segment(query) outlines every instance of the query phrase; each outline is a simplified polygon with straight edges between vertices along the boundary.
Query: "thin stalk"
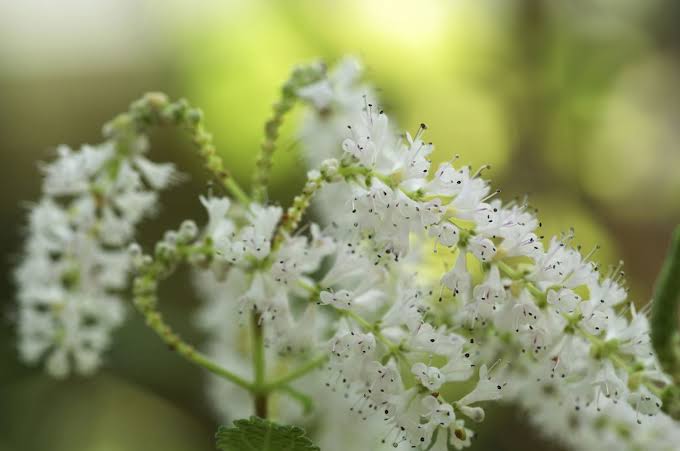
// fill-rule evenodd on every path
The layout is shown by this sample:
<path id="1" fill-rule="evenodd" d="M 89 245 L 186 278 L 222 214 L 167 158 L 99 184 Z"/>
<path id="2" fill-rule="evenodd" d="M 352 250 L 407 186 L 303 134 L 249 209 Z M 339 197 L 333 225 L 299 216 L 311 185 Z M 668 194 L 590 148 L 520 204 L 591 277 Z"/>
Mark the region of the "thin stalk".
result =
<path id="1" fill-rule="evenodd" d="M 280 387 L 279 390 L 287 394 L 292 398 L 296 400 L 302 404 L 304 413 L 306 414 L 312 411 L 313 405 L 313 399 L 309 396 L 291 387 L 286 385 L 287 386 Z"/>
<path id="2" fill-rule="evenodd" d="M 265 385 L 266 391 L 271 391 L 279 389 L 289 383 L 322 366 L 328 359 L 328 355 L 322 355 L 308 361 L 285 375 Z"/>
<path id="3" fill-rule="evenodd" d="M 121 149 L 129 149 L 140 135 L 148 135 L 149 130 L 154 127 L 165 126 L 176 127 L 185 131 L 189 134 L 197 152 L 203 160 L 206 168 L 236 200 L 245 205 L 251 202 L 248 195 L 231 176 L 224 166 L 223 160 L 218 154 L 211 135 L 205 128 L 202 110 L 192 107 L 183 98 L 172 103 L 164 93 L 147 93 L 140 99 L 132 103 L 128 111 L 119 115 L 104 126 L 104 135 L 115 140 Z"/>
<path id="4" fill-rule="evenodd" d="M 205 355 L 197 351 L 194 347 L 183 340 L 165 321 L 161 312 L 156 308 L 158 301 L 157 290 L 160 281 L 170 275 L 178 264 L 186 260 L 195 253 L 201 253 L 207 256 L 211 254 L 211 249 L 202 244 L 179 244 L 177 251 L 174 255 L 165 257 L 158 255 L 139 268 L 133 284 L 134 306 L 144 316 L 146 323 L 169 347 L 187 360 L 251 392 L 255 390 L 255 385 L 229 370 L 223 367 Z"/>
<path id="5" fill-rule="evenodd" d="M 304 214 L 308 208 L 315 193 L 325 184 L 326 180 L 321 174 L 308 178 L 303 188 L 301 193 L 294 198 L 293 203 L 287 210 L 281 223 L 278 228 L 274 241 L 274 249 L 278 248 L 285 238 L 287 234 L 294 232 L 297 228 Z"/>
<path id="6" fill-rule="evenodd" d="M 339 311 L 355 321 L 366 331 L 373 333 L 377 340 L 382 343 L 388 350 L 390 354 L 398 358 L 401 358 L 401 351 L 400 346 L 394 343 L 382 334 L 377 326 L 370 323 L 361 316 L 350 310 L 339 310 Z"/>
<path id="7" fill-rule="evenodd" d="M 272 115 L 264 125 L 265 137 L 260 147 L 260 151 L 257 157 L 255 170 L 253 175 L 252 192 L 254 199 L 261 202 L 266 198 L 272 164 L 272 160 L 276 145 L 276 141 L 279 135 L 279 131 L 286 113 L 291 110 L 294 104 L 294 98 L 289 98 L 283 95 L 281 100 L 274 105 Z"/>
<path id="8" fill-rule="evenodd" d="M 359 324 L 364 330 L 373 332 L 375 328 L 372 324 L 356 313 L 350 310 L 339 310 L 339 311 Z"/>
<path id="9" fill-rule="evenodd" d="M 144 315 L 147 325 L 167 344 L 170 349 L 175 351 L 181 356 L 187 360 L 249 391 L 254 389 L 253 384 L 229 370 L 223 367 L 203 354 L 199 352 L 191 345 L 182 340 L 163 319 L 161 313 L 151 308 L 145 308 L 138 306 L 139 311 Z"/>
<path id="10" fill-rule="evenodd" d="M 251 316 L 251 327 L 253 351 L 253 363 L 255 394 L 254 402 L 256 415 L 262 418 L 267 418 L 268 412 L 268 392 L 265 388 L 265 379 L 266 367 L 264 343 L 264 332 L 260 313 L 254 311 Z"/>
<path id="11" fill-rule="evenodd" d="M 537 302 L 537 305 L 541 308 L 545 307 L 547 304 L 546 294 L 533 283 L 524 278 L 524 274 L 508 265 L 508 264 L 500 260 L 495 262 L 501 273 L 513 280 L 521 281 L 529 293 L 533 295 Z"/>
<path id="12" fill-rule="evenodd" d="M 285 115 L 293 108 L 298 98 L 298 90 L 304 86 L 318 81 L 325 76 L 325 69 L 323 65 L 317 64 L 311 64 L 294 68 L 289 78 L 281 88 L 281 95 L 278 101 L 273 105 L 272 114 L 265 124 L 264 129 L 264 139 L 260 147 L 260 151 L 257 157 L 255 170 L 253 174 L 252 191 L 253 198 L 259 202 L 266 200 L 273 156 L 276 148 L 276 144 Z"/>

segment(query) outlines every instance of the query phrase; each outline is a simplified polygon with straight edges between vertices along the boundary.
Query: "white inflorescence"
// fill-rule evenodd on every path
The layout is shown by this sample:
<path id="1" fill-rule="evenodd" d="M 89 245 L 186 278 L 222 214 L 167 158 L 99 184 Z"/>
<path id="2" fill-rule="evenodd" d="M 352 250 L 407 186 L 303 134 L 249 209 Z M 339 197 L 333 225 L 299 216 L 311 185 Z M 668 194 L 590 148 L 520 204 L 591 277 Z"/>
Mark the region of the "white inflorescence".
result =
<path id="1" fill-rule="evenodd" d="M 668 383 L 652 351 L 645 311 L 637 312 L 628 300 L 618 267 L 602 274 L 590 258 L 571 246 L 571 234 L 544 241 L 536 215 L 523 203 L 503 204 L 478 170 L 448 162 L 431 166 L 432 143 L 425 141 L 426 126 L 422 123 L 414 133 L 397 134 L 387 117 L 357 82 L 361 70 L 354 60 L 345 60 L 333 75 L 299 89 L 298 97 L 311 105 L 301 136 L 305 150 L 322 153 L 307 156 L 319 168 L 309 171 L 303 192 L 286 212 L 278 206 L 214 196 L 200 197 L 209 219 L 202 231 L 190 220 L 156 246 L 157 263 L 149 256 L 128 257 L 121 249 L 131 241 L 135 224 L 155 206 L 156 193 L 173 179 L 173 167 L 151 163 L 138 150 L 122 156 L 109 144 L 76 152 L 62 151 L 58 160 L 46 168 L 45 197 L 32 211 L 25 259 L 17 273 L 20 289 L 20 346 L 22 355 L 33 362 L 46 354 L 49 371 L 64 376 L 73 364 L 80 373 L 94 369 L 114 327 L 123 319 L 119 291 L 126 286 L 130 266 L 149 270 L 137 288 L 144 295 L 159 282 L 154 278 L 182 260 L 194 266 L 196 284 L 205 300 L 196 322 L 208 336 L 207 354 L 242 378 L 251 374 L 248 329 L 263 331 L 268 379 L 305 361 L 320 361 L 326 370 L 276 387 L 299 400 L 307 394 L 317 401 L 316 426 L 323 431 L 322 449 L 346 449 L 348 441 L 329 440 L 345 435 L 349 419 L 337 412 L 352 411 L 381 442 L 354 433 L 355 449 L 463 449 L 475 437 L 469 426 L 485 419 L 484 403 L 502 399 L 520 403 L 542 430 L 576 448 L 675 449 L 680 433 L 674 421 L 661 412 L 660 390 Z M 247 416 L 253 409 L 245 390 L 213 376 L 209 391 L 222 414 Z M 311 196 L 321 194 L 324 227 L 311 223 L 298 227 Z M 285 421 L 312 421 L 281 398 L 275 415 Z M 423 276 L 424 260 L 435 253 L 445 269 L 434 279 Z M 142 296 L 137 304 L 152 311 L 156 298 Z M 146 320 L 163 333 L 158 314 Z M 184 344 L 184 354 L 195 352 Z"/>
<path id="2" fill-rule="evenodd" d="M 15 273 L 18 288 L 19 314 L 18 330 L 20 356 L 28 362 L 36 362 L 44 357 L 48 372 L 57 377 L 67 376 L 71 371 L 84 374 L 93 372 L 100 364 L 102 352 L 108 348 L 112 331 L 122 323 L 124 308 L 121 294 L 128 285 L 131 266 L 127 245 L 132 241 L 137 223 L 156 209 L 157 191 L 166 188 L 176 177 L 173 165 L 153 163 L 143 156 L 147 146 L 145 140 L 139 137 L 125 153 L 118 150 L 112 141 L 74 151 L 65 146 L 59 147 L 57 160 L 44 166 L 43 198 L 31 207 L 24 257 Z"/>
<path id="3" fill-rule="evenodd" d="M 415 135 L 397 135 L 378 106 L 365 99 L 363 111 L 343 107 L 342 96 L 356 97 L 359 85 L 353 90 L 344 86 L 326 101 L 336 107 L 334 121 L 346 120 L 346 129 L 335 138 L 344 151 L 332 155 L 342 160 L 341 166 L 366 168 L 360 177 L 345 177 L 344 211 L 325 219 L 344 225 L 377 246 L 373 258 L 382 261 L 387 257 L 402 258 L 419 235 L 418 251 L 423 253 L 422 237 L 430 236 L 435 250 L 449 247 L 449 269 L 440 279 L 441 286 L 421 289 L 418 303 L 407 304 L 391 295 L 393 305 L 378 324 L 384 327 L 396 307 L 404 323 L 398 333 L 382 329 L 383 336 L 397 336 L 396 343 L 408 350 L 417 349 L 418 335 L 434 332 L 434 324 L 440 325 L 430 348 L 421 348 L 432 363 L 405 355 L 420 388 L 417 395 L 406 391 L 407 383 L 395 390 L 402 396 L 413 396 L 408 409 L 415 409 L 417 399 L 430 400 L 444 383 L 479 376 L 477 390 L 448 404 L 441 395 L 435 398 L 439 405 L 477 421 L 484 411 L 469 404 L 502 397 L 522 404 L 542 430 L 576 448 L 592 449 L 606 443 L 619 449 L 674 449 L 680 433 L 674 422 L 660 411 L 661 401 L 655 393 L 668 382 L 658 365 L 650 344 L 646 312 L 637 312 L 627 299 L 619 267 L 600 275 L 596 265 L 569 244 L 573 235 L 552 238 L 546 247 L 537 231 L 541 224 L 526 204 L 503 204 L 479 174 L 468 167 L 456 167 L 450 162 L 432 168 L 428 158 L 433 146 L 423 141 L 424 124 Z M 421 411 L 409 428 L 392 417 L 401 409 L 386 409 L 385 420 L 402 428 L 399 438 L 416 444 L 436 426 Z M 376 379 L 375 360 L 367 359 L 367 373 L 356 377 L 369 387 Z M 362 394 L 368 405 L 387 405 L 391 402 L 370 392 Z M 364 353 L 336 357 L 356 374 L 357 365 L 348 363 L 348 359 L 366 360 Z M 314 152 L 316 140 L 302 141 L 306 152 Z M 330 114 L 311 102 L 322 121 Z M 376 354 L 383 363 L 388 348 Z M 465 366 L 459 352 L 468 357 L 469 367 Z M 454 299 L 441 294 L 443 286 Z M 448 350 L 435 344 L 447 342 Z M 490 373 L 494 381 L 484 384 Z M 399 364 L 399 356 L 389 360 Z"/>

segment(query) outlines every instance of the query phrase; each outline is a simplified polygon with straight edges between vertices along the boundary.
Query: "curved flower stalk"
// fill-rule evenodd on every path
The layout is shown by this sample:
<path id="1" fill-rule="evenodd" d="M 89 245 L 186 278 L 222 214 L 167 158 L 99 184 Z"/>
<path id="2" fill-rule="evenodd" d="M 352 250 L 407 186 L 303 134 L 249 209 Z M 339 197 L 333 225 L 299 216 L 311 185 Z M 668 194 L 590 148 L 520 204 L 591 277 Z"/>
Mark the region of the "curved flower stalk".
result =
<path id="1" fill-rule="evenodd" d="M 109 346 L 112 332 L 122 323 L 124 316 L 123 296 L 128 285 L 132 268 L 127 246 L 134 241 L 135 230 L 138 223 L 155 212 L 158 204 L 158 193 L 182 179 L 172 163 L 155 163 L 144 157 L 148 147 L 147 131 L 150 127 L 160 125 L 179 126 L 188 130 L 208 168 L 236 198 L 244 199 L 245 195 L 224 170 L 221 160 L 216 154 L 209 135 L 204 131 L 199 110 L 190 108 L 185 101 L 170 103 L 164 95 L 153 93 L 133 104 L 130 111 L 119 116 L 105 126 L 106 141 L 96 146 L 84 146 L 76 152 L 65 146 L 58 147 L 56 161 L 42 166 L 44 177 L 41 201 L 31 207 L 23 258 L 15 273 L 18 290 L 19 312 L 18 331 L 20 356 L 31 364 L 45 357 L 47 371 L 57 377 L 64 377 L 72 371 L 84 374 L 93 372 L 101 364 L 101 355 Z"/>
<path id="2" fill-rule="evenodd" d="M 674 449 L 680 430 L 661 410 L 671 386 L 652 349 L 645 308 L 639 312 L 628 301 L 619 266 L 602 273 L 591 258 L 570 245 L 572 233 L 543 242 L 537 217 L 525 203 L 502 203 L 478 170 L 456 164 L 456 158 L 434 167 L 429 160 L 434 145 L 424 140 L 427 127 L 422 123 L 414 133 L 398 134 L 382 110 L 356 86 L 358 69 L 349 60 L 327 78 L 323 66 L 313 65 L 295 69 L 267 126 L 250 196 L 231 179 L 202 125 L 200 111 L 153 93 L 106 126 L 107 144 L 76 154 L 65 150 L 57 162 L 46 168 L 45 197 L 31 215 L 27 257 L 19 269 L 21 350 L 33 361 L 48 352 L 48 369 L 55 375 L 93 370 L 121 318 L 120 293 L 127 285 L 129 272 L 134 271 L 134 304 L 152 330 L 177 354 L 211 372 L 210 392 L 223 415 L 255 415 L 312 424 L 325 433 L 324 450 L 346 445 L 333 442 L 345 421 L 363 421 L 371 439 L 356 433 L 357 449 L 465 449 L 475 436 L 473 424 L 484 420 L 486 402 L 508 399 L 524 406 L 542 429 L 576 448 L 589 449 L 603 443 L 621 449 Z M 188 130 L 208 168 L 230 195 L 200 197 L 208 216 L 203 227 L 191 219 L 168 231 L 150 253 L 131 243 L 135 224 L 155 206 L 156 192 L 176 180 L 174 168 L 145 160 L 141 144 L 150 126 L 175 125 Z M 287 209 L 267 203 L 266 183 L 279 124 L 299 98 L 311 103 L 318 116 L 308 116 L 304 139 L 308 146 L 316 142 L 326 158 L 308 173 L 304 188 Z M 181 265 L 191 266 L 199 293 L 205 298 L 196 322 L 209 338 L 204 353 L 185 341 L 164 321 L 157 287 Z M 310 204 L 320 193 L 331 207 L 322 227 L 304 218 Z M 422 275 L 423 261 L 433 253 L 441 256 L 442 270 L 433 278 Z M 327 136 L 317 140 L 313 128 Z"/>

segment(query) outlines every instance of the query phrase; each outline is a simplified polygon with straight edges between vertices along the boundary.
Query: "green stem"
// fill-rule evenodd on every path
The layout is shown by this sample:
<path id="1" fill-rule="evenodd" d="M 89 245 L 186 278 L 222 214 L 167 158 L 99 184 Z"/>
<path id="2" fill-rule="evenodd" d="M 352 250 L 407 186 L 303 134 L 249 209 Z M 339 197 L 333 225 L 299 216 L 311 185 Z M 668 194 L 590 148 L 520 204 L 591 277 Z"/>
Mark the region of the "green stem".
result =
<path id="1" fill-rule="evenodd" d="M 272 165 L 272 160 L 275 149 L 275 143 L 279 133 L 285 114 L 293 108 L 295 97 L 282 96 L 281 100 L 273 105 L 273 114 L 271 118 L 267 120 L 264 127 L 265 133 L 265 138 L 261 145 L 259 153 L 256 162 L 252 185 L 253 185 L 252 191 L 254 199 L 261 202 L 265 199 Z"/>
<path id="2" fill-rule="evenodd" d="M 651 337 L 653 346 L 657 354 L 662 367 L 678 381 L 679 376 L 680 364 L 675 348 L 678 337 L 677 323 L 678 319 L 678 304 L 680 300 L 680 226 L 675 229 L 667 256 L 657 280 L 653 299 L 651 319 Z"/>
<path id="3" fill-rule="evenodd" d="M 256 415 L 262 418 L 267 418 L 268 410 L 268 392 L 265 388 L 265 382 L 266 364 L 264 342 L 264 332 L 261 320 L 261 315 L 257 312 L 253 312 L 251 316 L 251 326 L 253 349 L 253 363 L 255 394 L 255 411 Z"/>
<path id="4" fill-rule="evenodd" d="M 500 271 L 508 277 L 513 280 L 518 280 L 522 278 L 523 277 L 520 273 L 520 272 L 516 270 L 506 263 L 502 261 L 497 261 L 496 263 Z"/>
<path id="5" fill-rule="evenodd" d="M 264 129 L 265 135 L 257 157 L 255 170 L 253 174 L 252 193 L 255 200 L 259 202 L 266 200 L 273 156 L 283 120 L 285 116 L 294 106 L 298 98 L 297 93 L 300 88 L 320 80 L 325 74 L 324 66 L 316 63 L 304 66 L 296 67 L 292 72 L 289 78 L 284 84 L 281 90 L 281 96 L 278 102 L 273 105 L 272 115 L 265 124 Z"/>
<path id="6" fill-rule="evenodd" d="M 546 293 L 540 289 L 533 283 L 525 279 L 525 274 L 513 268 L 506 263 L 500 260 L 494 262 L 502 273 L 513 280 L 521 281 L 529 293 L 533 295 L 537 302 L 538 307 L 543 309 L 547 304 L 547 300 Z"/>
<path id="7" fill-rule="evenodd" d="M 241 204 L 246 205 L 250 204 L 250 199 L 248 196 L 233 178 L 229 177 L 224 180 L 223 179 L 223 183 L 226 188 Z"/>
<path id="8" fill-rule="evenodd" d="M 199 155 L 203 158 L 205 166 L 230 194 L 240 202 L 247 205 L 250 201 L 249 197 L 227 171 L 221 158 L 218 154 L 211 134 L 205 129 L 202 110 L 192 107 L 183 99 L 171 103 L 167 96 L 161 93 L 147 93 L 140 99 L 132 103 L 128 112 L 121 114 L 105 125 L 104 130 L 105 136 L 116 140 L 120 148 L 127 149 L 140 135 L 147 135 L 151 127 L 164 126 L 178 127 L 188 132 Z"/>
<path id="9" fill-rule="evenodd" d="M 301 193 L 294 198 L 293 203 L 287 210 L 274 238 L 274 250 L 278 247 L 285 238 L 287 234 L 294 232 L 297 228 L 314 195 L 327 181 L 320 173 L 316 176 L 310 177 L 305 184 Z"/>
<path id="10" fill-rule="evenodd" d="M 187 261 L 192 254 L 200 253 L 210 256 L 211 250 L 202 244 L 194 244 L 178 243 L 176 252 L 171 254 L 157 254 L 155 258 L 151 258 L 139 268 L 133 283 L 134 306 L 144 317 L 148 326 L 173 350 L 187 360 L 251 392 L 255 390 L 255 386 L 240 376 L 225 368 L 198 351 L 194 347 L 183 340 L 165 321 L 161 313 L 156 307 L 158 299 L 157 290 L 159 282 L 171 274 L 179 263 Z"/>
<path id="11" fill-rule="evenodd" d="M 181 340 L 179 336 L 172 331 L 168 325 L 160 320 L 160 313 L 157 319 L 150 318 L 150 315 L 146 315 L 147 323 L 152 322 L 158 322 L 158 327 L 151 326 L 152 329 L 157 332 L 158 336 L 180 355 L 195 364 L 249 391 L 253 390 L 253 385 L 248 381 L 229 370 L 221 366 L 203 354 L 197 351 L 190 345 Z"/>
<path id="12" fill-rule="evenodd" d="M 286 385 L 279 388 L 279 390 L 284 392 L 302 404 L 305 415 L 312 411 L 313 405 L 313 399 L 309 396 L 291 387 Z"/>
<path id="13" fill-rule="evenodd" d="M 282 377 L 275 380 L 265 385 L 266 391 L 271 391 L 279 389 L 292 381 L 301 377 L 308 373 L 317 369 L 325 363 L 328 359 L 328 355 L 322 355 L 308 361 Z"/>
<path id="14" fill-rule="evenodd" d="M 372 324 L 356 313 L 350 310 L 338 310 L 343 314 L 347 316 L 356 322 L 367 332 L 372 332 L 376 339 L 380 342 L 388 349 L 388 354 L 393 355 L 397 358 L 402 357 L 401 351 L 402 353 L 401 347 L 390 340 L 381 333 L 377 324 Z"/>
<path id="15" fill-rule="evenodd" d="M 229 370 L 223 367 L 203 354 L 199 352 L 191 345 L 181 339 L 164 320 L 161 313 L 149 305 L 137 302 L 136 304 L 139 311 L 145 318 L 147 325 L 167 344 L 170 349 L 175 351 L 181 356 L 191 362 L 249 391 L 255 390 L 253 384 Z"/>
<path id="16" fill-rule="evenodd" d="M 339 310 L 341 313 L 350 318 L 360 325 L 364 330 L 369 331 L 374 331 L 375 327 L 361 316 L 354 312 L 350 310 Z"/>

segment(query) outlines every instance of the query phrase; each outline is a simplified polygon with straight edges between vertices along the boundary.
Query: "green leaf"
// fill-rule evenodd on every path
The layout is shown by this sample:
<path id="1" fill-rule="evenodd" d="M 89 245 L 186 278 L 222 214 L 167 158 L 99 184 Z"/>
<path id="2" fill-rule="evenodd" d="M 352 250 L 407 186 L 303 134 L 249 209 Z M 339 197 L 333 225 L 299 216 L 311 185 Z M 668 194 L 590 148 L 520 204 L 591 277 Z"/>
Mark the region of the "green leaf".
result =
<path id="1" fill-rule="evenodd" d="M 675 351 L 674 346 L 678 333 L 678 304 L 680 300 L 680 227 L 677 227 L 674 233 L 668 254 L 657 280 L 652 308 L 651 329 L 652 344 L 657 354 L 662 367 L 669 373 L 676 376 L 680 366 Z"/>
<path id="2" fill-rule="evenodd" d="M 229 428 L 221 426 L 216 434 L 217 448 L 221 451 L 319 451 L 318 447 L 314 445 L 306 435 L 304 430 L 296 426 L 280 425 L 258 417 L 253 417 L 234 421 L 234 426 Z"/>

